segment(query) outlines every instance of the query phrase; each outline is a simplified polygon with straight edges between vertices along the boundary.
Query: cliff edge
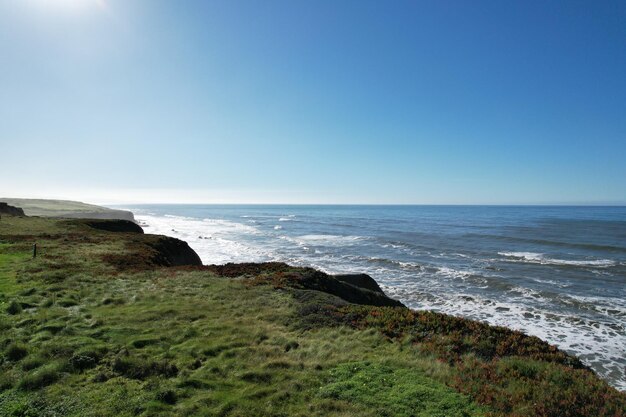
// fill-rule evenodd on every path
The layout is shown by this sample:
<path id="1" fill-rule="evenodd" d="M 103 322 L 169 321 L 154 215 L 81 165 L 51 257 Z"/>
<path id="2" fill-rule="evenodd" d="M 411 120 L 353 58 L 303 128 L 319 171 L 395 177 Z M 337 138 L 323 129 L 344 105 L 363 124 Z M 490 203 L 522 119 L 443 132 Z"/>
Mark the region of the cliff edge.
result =
<path id="1" fill-rule="evenodd" d="M 5 202 L 0 202 L 0 215 L 5 214 L 3 215 L 20 216 L 25 216 L 23 209 L 16 207 L 10 205 Z"/>

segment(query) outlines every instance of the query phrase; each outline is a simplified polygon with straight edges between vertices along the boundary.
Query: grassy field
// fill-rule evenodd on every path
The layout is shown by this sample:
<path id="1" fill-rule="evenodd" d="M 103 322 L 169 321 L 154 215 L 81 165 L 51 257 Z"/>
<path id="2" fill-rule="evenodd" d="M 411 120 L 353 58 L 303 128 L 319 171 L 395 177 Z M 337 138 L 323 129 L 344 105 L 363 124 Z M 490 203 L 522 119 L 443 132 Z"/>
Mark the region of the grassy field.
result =
<path id="1" fill-rule="evenodd" d="M 17 416 L 387 416 L 624 416 L 626 397 L 603 382 L 573 358 L 536 339 L 503 329 L 429 312 L 414 312 L 402 307 L 379 307 L 352 304 L 319 289 L 311 270 L 273 266 L 249 268 L 163 267 L 152 263 L 151 235 L 97 231 L 78 221 L 3 217 L 0 223 L 0 416 Z M 38 243 L 39 257 L 32 259 L 32 243 Z"/>
<path id="2" fill-rule="evenodd" d="M 22 208 L 27 216 L 51 217 L 62 218 L 97 218 L 133 220 L 133 213 L 123 210 L 118 210 L 76 201 L 62 200 L 38 199 L 0 198 L 0 202 L 5 202 L 12 206 Z"/>

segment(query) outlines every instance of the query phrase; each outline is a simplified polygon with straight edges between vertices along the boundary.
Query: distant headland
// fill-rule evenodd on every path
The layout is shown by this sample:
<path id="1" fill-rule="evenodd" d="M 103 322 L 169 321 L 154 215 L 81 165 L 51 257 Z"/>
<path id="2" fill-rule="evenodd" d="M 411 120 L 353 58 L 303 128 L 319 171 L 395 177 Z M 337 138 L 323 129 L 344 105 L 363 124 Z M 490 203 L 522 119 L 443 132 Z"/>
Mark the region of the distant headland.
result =
<path id="1" fill-rule="evenodd" d="M 33 199 L 11 198 L 4 198 L 0 197 L 0 201 L 12 206 L 22 209 L 25 215 L 39 217 L 64 218 L 81 218 L 102 219 L 125 220 L 134 221 L 134 216 L 132 212 L 124 210 L 112 209 L 96 205 L 76 201 L 64 200 Z"/>

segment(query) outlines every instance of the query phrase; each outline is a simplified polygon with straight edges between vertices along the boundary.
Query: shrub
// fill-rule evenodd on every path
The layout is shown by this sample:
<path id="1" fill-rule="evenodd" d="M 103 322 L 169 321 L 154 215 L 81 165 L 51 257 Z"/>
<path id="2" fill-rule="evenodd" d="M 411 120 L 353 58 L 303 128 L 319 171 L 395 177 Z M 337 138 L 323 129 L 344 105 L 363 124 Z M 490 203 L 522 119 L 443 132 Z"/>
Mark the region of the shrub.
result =
<path id="1" fill-rule="evenodd" d="M 177 395 L 176 392 L 170 389 L 166 389 L 166 390 L 159 391 L 156 396 L 156 399 L 161 402 L 172 405 L 176 403 L 177 399 Z"/>
<path id="2" fill-rule="evenodd" d="M 136 348 L 143 348 L 150 345 L 157 344 L 159 340 L 155 339 L 138 339 L 131 342 L 131 345 Z"/>
<path id="3" fill-rule="evenodd" d="M 19 388 L 25 390 L 34 390 L 42 388 L 55 382 L 61 377 L 60 368 L 59 364 L 54 363 L 38 369 L 31 373 L 23 377 L 19 384 Z"/>
<path id="4" fill-rule="evenodd" d="M 23 370 L 28 371 L 35 369 L 43 365 L 44 361 L 41 357 L 37 356 L 33 356 L 35 357 L 30 357 L 24 360 L 21 365 Z"/>
<path id="5" fill-rule="evenodd" d="M 6 358 L 12 361 L 18 361 L 27 356 L 28 355 L 28 351 L 26 347 L 20 344 L 12 343 L 6 348 L 5 354 Z"/>
<path id="6" fill-rule="evenodd" d="M 66 277 L 66 274 L 62 271 L 52 271 L 54 272 L 49 272 L 44 275 L 43 278 L 44 282 L 48 283 L 49 284 L 59 283 L 64 281 Z"/>
<path id="7" fill-rule="evenodd" d="M 165 361 L 151 361 L 140 358 L 129 358 L 117 357 L 113 363 L 113 370 L 118 373 L 132 379 L 144 379 L 150 376 L 164 376 L 168 378 L 176 376 L 178 373 L 178 369 L 175 365 Z"/>
<path id="8" fill-rule="evenodd" d="M 78 302 L 74 300 L 70 299 L 63 299 L 58 301 L 58 304 L 63 307 L 70 307 L 78 305 Z"/>
<path id="9" fill-rule="evenodd" d="M 35 294 L 37 291 L 37 289 L 33 287 L 30 288 L 22 291 L 19 294 L 23 296 L 29 296 Z"/>
<path id="10" fill-rule="evenodd" d="M 98 372 L 93 378 L 92 381 L 96 383 L 100 383 L 105 382 L 109 379 L 108 375 L 102 372 Z"/>
<path id="11" fill-rule="evenodd" d="M 6 312 L 11 315 L 15 315 L 21 313 L 22 311 L 22 307 L 19 303 L 14 300 L 12 300 L 9 304 L 6 309 Z"/>
<path id="12" fill-rule="evenodd" d="M 583 416 L 606 417 L 622 416 L 621 410 L 626 410 L 626 398 L 586 369 L 574 369 L 557 364 L 512 357 L 488 362 L 483 362 L 476 358 L 466 357 L 463 363 L 459 364 L 457 375 L 453 384 L 460 392 L 467 394 L 473 399 L 489 406 L 497 412 L 518 417 L 579 417 Z"/>
<path id="13" fill-rule="evenodd" d="M 299 347 L 299 343 L 295 341 L 289 341 L 285 346 L 285 352 L 287 352 L 293 349 L 295 350 L 296 349 Z"/>
<path id="14" fill-rule="evenodd" d="M 6 374 L 2 374 L 1 376 L 0 374 L 0 393 L 4 391 L 12 388 L 14 382 L 10 376 Z"/>
<path id="15" fill-rule="evenodd" d="M 73 369 L 80 371 L 87 369 L 94 368 L 97 364 L 97 360 L 95 357 L 83 354 L 75 354 L 70 358 L 69 362 Z"/>
<path id="16" fill-rule="evenodd" d="M 241 379 L 247 382 L 262 384 L 267 384 L 271 382 L 272 378 L 271 374 L 264 372 L 245 372 L 241 377 Z"/>

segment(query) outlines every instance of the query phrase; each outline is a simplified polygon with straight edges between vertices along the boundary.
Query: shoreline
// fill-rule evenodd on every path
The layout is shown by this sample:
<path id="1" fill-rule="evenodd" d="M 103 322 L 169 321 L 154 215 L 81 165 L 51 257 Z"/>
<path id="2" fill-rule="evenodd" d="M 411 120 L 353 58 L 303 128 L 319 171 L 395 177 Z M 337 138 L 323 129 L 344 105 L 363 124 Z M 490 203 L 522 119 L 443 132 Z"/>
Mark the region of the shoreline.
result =
<path id="1" fill-rule="evenodd" d="M 618 389 L 626 390 L 626 382 L 621 380 L 619 376 L 609 376 L 619 364 L 612 360 L 587 356 L 586 350 L 568 347 L 581 343 L 579 330 L 574 327 L 563 337 L 562 325 L 552 331 L 552 323 L 547 321 L 541 323 L 539 327 L 533 326 L 532 317 L 538 315 L 534 312 L 530 320 L 525 316 L 527 309 L 516 306 L 491 302 L 487 305 L 478 297 L 456 293 L 464 300 L 459 300 L 459 308 L 454 303 L 454 309 L 441 306 L 425 305 L 420 302 L 411 301 L 411 293 L 404 293 L 404 288 L 373 275 L 389 295 L 400 300 L 412 308 L 433 310 L 459 317 L 468 318 L 492 325 L 503 326 L 546 340 L 585 360 L 585 363 L 609 381 Z M 172 212 L 164 223 L 155 229 L 154 224 L 146 229 L 180 238 L 191 237 L 191 244 L 201 255 L 208 250 L 207 244 L 218 245 L 222 240 L 196 240 L 195 236 L 210 233 L 202 229 L 208 227 L 213 228 L 213 222 L 206 223 L 207 219 L 179 218 Z M 334 270 L 325 268 L 316 263 L 296 262 L 297 266 L 310 266 L 323 270 L 328 273 L 340 273 L 351 272 L 368 273 L 368 271 L 359 268 Z M 601 345 L 603 349 L 611 349 L 616 352 L 604 354 L 606 358 L 620 353 L 621 346 L 616 338 L 612 344 Z M 270 260 L 286 261 L 280 258 L 268 257 L 257 260 L 259 262 Z M 190 221 L 190 230 L 184 229 L 182 221 Z M 246 216 L 242 220 L 243 225 L 252 218 Z M 219 255 L 224 257 L 224 263 L 231 261 L 226 255 Z M 544 314 L 549 317 L 555 313 L 548 310 Z M 589 333 L 589 337 L 596 338 L 595 331 Z M 143 219 L 151 223 L 138 213 L 138 220 Z M 589 347 L 589 351 L 600 352 L 595 348 Z M 239 245 L 243 241 L 235 240 L 235 244 Z M 276 222 L 280 224 L 291 224 L 288 222 Z M 560 320 L 569 320 L 565 316 Z M 258 227 L 258 223 L 252 225 Z M 469 307 L 475 307 L 472 311 Z M 236 226 L 227 226 L 231 228 Z"/>
<path id="2" fill-rule="evenodd" d="M 542 340 L 546 340 L 550 343 L 555 343 L 547 334 L 540 332 L 528 332 L 527 326 L 516 326 L 509 321 L 499 310 L 487 317 L 477 318 L 460 311 L 450 312 L 436 308 L 416 304 L 409 299 L 403 300 L 410 308 L 418 311 L 422 310 L 437 311 L 446 314 L 465 319 L 476 320 L 482 323 L 494 326 L 503 326 L 516 331 L 521 331 L 530 336 L 539 336 Z M 373 282 L 380 289 L 379 283 L 385 288 L 385 292 L 391 294 L 392 297 L 402 300 L 401 291 L 399 294 L 398 289 L 382 280 L 377 283 L 376 278 L 369 275 L 358 270 L 355 271 L 351 270 L 349 271 L 343 270 L 335 272 L 329 271 L 325 268 L 320 268 L 316 265 L 310 265 L 298 263 L 295 266 L 308 266 L 322 270 L 329 274 L 337 273 L 350 275 L 351 272 L 355 272 L 366 277 Z M 71 207 L 81 207 L 83 210 L 85 206 L 91 209 L 100 209 L 97 206 L 81 203 L 65 201 L 53 201 L 49 203 L 45 200 L 25 200 L 13 199 L 13 201 L 21 201 L 29 203 L 32 209 L 33 205 L 44 206 L 67 204 Z M 129 213 L 134 223 L 141 223 L 142 214 L 137 215 L 139 220 L 135 220 L 135 213 L 128 209 L 126 210 L 115 210 L 114 215 L 116 212 Z M 608 377 L 608 381 L 617 388 L 623 391 L 626 389 L 619 381 L 615 382 Z M 179 238 L 177 231 L 172 228 L 171 233 L 165 233 L 168 235 Z M 584 355 L 580 356 L 576 351 L 570 351 L 570 354 L 586 359 Z M 144 222 L 143 227 L 152 228 L 149 224 Z M 594 370 L 593 362 L 586 364 Z M 174 219 L 176 216 L 170 215 L 165 217 Z M 202 253 L 202 250 L 195 249 L 197 253 Z M 103 207 L 102 210 L 110 210 Z M 469 301 L 472 297 L 467 297 Z M 283 220 L 292 220 L 286 218 Z M 229 260 L 223 263 L 229 263 Z M 67 211 L 67 207 L 63 208 Z M 193 241 L 190 246 L 193 246 Z M 246 218 L 249 216 L 242 216 Z"/>
<path id="3" fill-rule="evenodd" d="M 361 416 L 372 394 L 357 392 L 345 397 L 345 386 L 365 378 L 378 399 L 376 410 L 404 416 L 424 405 L 414 391 L 424 389 L 434 410 L 448 410 L 446 415 L 507 415 L 514 411 L 521 416 L 551 415 L 566 402 L 573 415 L 615 415 L 626 406 L 626 395 L 611 387 L 577 359 L 544 341 L 512 330 L 434 312 L 410 310 L 382 294 L 377 283 L 363 275 L 336 277 L 311 269 L 279 263 L 202 265 L 196 253 L 182 240 L 143 233 L 133 222 L 116 220 L 76 220 L 27 217 L 3 217 L 0 227 L 0 284 L 6 289 L 0 317 L 4 332 L 0 344 L 5 360 L 1 361 L 0 408 L 47 392 L 50 408 L 71 390 L 79 405 L 98 392 L 123 389 L 133 408 L 148 394 L 157 401 L 140 405 L 151 415 L 197 408 L 199 399 L 214 392 L 238 398 L 232 407 L 259 411 L 253 414 L 266 414 L 265 401 L 245 397 L 254 388 L 278 394 L 273 406 L 302 408 L 308 403 L 310 415 L 327 415 L 329 403 Z M 105 399 L 89 403 L 109 416 L 115 404 Z M 38 257 L 31 259 L 32 236 L 37 236 Z M 219 411 L 223 405 L 217 397 L 205 410 Z M 407 407 L 398 409 L 398 394 Z"/>

